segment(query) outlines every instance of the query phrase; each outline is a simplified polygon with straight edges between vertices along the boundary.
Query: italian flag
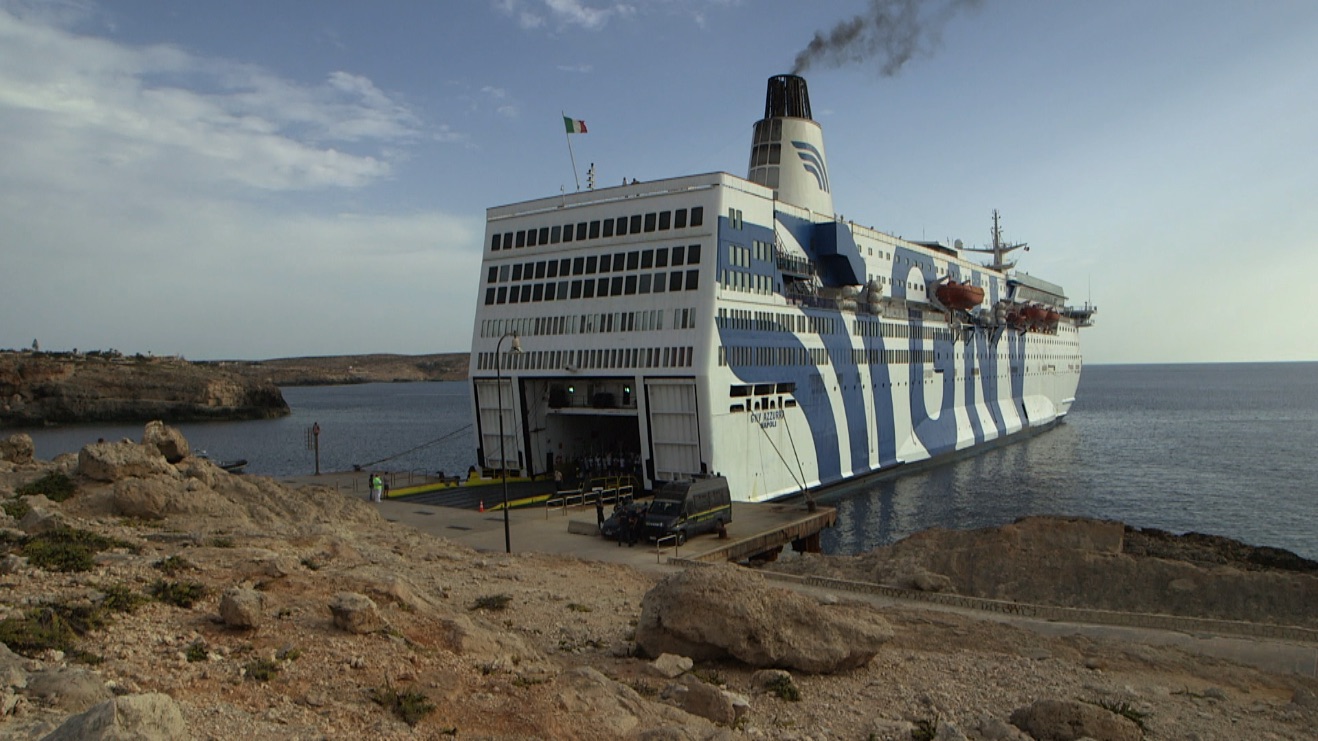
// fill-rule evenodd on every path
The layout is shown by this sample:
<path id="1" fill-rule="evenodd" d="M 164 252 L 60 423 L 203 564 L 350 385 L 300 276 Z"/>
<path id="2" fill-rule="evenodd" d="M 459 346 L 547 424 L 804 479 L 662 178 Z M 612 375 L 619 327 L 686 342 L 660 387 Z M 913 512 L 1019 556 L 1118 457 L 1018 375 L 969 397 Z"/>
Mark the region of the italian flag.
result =
<path id="1" fill-rule="evenodd" d="M 565 116 L 563 118 L 566 131 L 569 134 L 582 134 L 587 133 L 586 121 L 573 119 Z"/>

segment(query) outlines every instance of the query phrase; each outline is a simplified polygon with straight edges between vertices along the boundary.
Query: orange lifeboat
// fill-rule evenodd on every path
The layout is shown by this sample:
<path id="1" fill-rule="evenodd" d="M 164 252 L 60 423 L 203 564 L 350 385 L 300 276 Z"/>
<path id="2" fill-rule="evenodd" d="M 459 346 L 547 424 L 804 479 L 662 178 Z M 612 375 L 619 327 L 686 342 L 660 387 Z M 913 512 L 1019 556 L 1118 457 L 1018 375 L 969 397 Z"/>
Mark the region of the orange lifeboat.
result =
<path id="1" fill-rule="evenodd" d="M 938 300 L 945 306 L 953 310 L 966 310 L 978 305 L 984 300 L 984 288 L 966 283 L 961 283 L 954 280 L 950 280 L 937 286 L 935 293 Z"/>
<path id="2" fill-rule="evenodd" d="M 1045 321 L 1048 327 L 1054 327 L 1059 323 L 1061 316 L 1059 312 L 1050 309 L 1046 311 Z"/>

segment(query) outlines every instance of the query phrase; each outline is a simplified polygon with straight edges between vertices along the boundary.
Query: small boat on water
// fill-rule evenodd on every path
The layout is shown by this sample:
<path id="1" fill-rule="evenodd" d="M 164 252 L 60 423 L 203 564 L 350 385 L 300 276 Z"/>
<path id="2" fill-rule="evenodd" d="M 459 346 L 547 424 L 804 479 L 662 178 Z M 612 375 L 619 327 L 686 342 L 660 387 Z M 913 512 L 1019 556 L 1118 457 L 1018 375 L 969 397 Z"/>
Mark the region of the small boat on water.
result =
<path id="1" fill-rule="evenodd" d="M 209 460 L 217 466 L 229 473 L 236 474 L 242 474 L 249 461 L 246 459 L 235 459 L 229 460 L 213 459 L 205 450 L 197 450 L 192 453 L 193 456 L 204 459 Z"/>

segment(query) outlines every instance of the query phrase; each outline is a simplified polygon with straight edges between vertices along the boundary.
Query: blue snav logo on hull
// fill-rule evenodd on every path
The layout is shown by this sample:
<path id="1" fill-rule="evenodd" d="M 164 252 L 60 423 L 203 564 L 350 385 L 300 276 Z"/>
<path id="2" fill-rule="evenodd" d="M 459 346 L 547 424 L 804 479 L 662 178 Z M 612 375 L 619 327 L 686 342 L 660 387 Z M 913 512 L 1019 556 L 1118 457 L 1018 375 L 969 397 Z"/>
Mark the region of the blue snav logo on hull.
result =
<path id="1" fill-rule="evenodd" d="M 823 161 L 823 156 L 815 146 L 807 142 L 793 140 L 792 144 L 797 150 L 798 155 L 802 162 L 805 170 L 814 176 L 821 191 L 829 193 L 829 184 L 827 171 Z"/>

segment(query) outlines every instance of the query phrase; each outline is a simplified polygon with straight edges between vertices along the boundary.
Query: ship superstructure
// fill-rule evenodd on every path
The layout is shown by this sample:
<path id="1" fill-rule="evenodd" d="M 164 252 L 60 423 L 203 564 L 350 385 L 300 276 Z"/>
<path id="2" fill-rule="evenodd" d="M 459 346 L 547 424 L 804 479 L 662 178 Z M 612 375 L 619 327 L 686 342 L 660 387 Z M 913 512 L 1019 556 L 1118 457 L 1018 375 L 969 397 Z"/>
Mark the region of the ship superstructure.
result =
<path id="1" fill-rule="evenodd" d="M 1082 368 L 1079 329 L 1091 323 L 1094 307 L 1069 308 L 1062 287 L 1007 269 L 1000 250 L 989 267 L 965 258 L 955 246 L 906 240 L 835 217 L 821 127 L 812 119 L 805 79 L 787 75 L 769 78 L 765 117 L 754 125 L 748 178 L 717 172 L 566 194 L 489 209 L 470 368 L 480 462 L 524 476 L 548 475 L 554 469 L 635 473 L 645 486 L 712 475 L 726 476 L 735 499 L 757 501 L 776 498 L 945 455 L 1053 424 L 1069 412 Z"/>

